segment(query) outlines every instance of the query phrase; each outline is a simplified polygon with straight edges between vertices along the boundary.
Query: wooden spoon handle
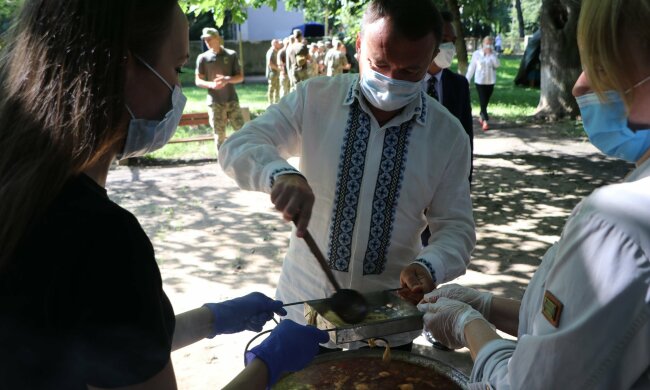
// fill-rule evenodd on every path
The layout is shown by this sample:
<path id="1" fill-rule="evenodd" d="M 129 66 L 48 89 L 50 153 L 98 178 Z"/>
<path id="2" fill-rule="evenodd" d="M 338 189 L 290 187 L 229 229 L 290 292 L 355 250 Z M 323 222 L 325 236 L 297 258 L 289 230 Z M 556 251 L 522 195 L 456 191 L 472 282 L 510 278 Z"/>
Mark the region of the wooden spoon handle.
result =
<path id="1" fill-rule="evenodd" d="M 309 248 L 311 252 L 315 257 L 331 283 L 334 287 L 336 291 L 339 291 L 341 288 L 339 284 L 336 280 L 324 256 L 320 250 L 317 244 L 308 230 L 306 230 L 304 237 L 303 237 Z"/>

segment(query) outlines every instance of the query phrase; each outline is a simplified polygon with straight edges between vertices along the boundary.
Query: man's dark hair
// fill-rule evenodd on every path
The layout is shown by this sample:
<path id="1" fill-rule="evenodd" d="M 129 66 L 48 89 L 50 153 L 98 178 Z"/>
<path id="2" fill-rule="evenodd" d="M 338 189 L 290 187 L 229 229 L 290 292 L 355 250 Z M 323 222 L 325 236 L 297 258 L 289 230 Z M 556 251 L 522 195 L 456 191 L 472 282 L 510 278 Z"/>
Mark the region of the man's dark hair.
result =
<path id="1" fill-rule="evenodd" d="M 362 32 L 365 25 L 370 24 L 382 18 L 390 18 L 395 28 L 399 33 L 404 35 L 407 39 L 414 40 L 420 39 L 430 33 L 433 33 L 438 45 L 441 39 L 443 22 L 440 13 L 437 8 L 431 0 L 373 0 L 368 6 L 364 14 L 362 22 Z"/>
<path id="2" fill-rule="evenodd" d="M 448 11 L 444 10 L 439 12 L 441 13 L 440 14 L 444 23 L 453 23 L 454 19 L 454 17 L 452 13 Z"/>

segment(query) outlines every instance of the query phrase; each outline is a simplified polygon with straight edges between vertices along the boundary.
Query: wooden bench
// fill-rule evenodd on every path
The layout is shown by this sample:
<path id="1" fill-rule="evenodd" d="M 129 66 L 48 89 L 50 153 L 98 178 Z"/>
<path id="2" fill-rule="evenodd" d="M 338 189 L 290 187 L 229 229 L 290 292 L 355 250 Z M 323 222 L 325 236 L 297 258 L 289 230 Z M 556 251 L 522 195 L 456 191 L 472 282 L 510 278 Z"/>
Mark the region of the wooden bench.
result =
<path id="1" fill-rule="evenodd" d="M 193 113 L 183 114 L 179 123 L 179 126 L 190 126 L 209 125 L 209 117 L 207 112 L 202 113 Z M 214 138 L 213 134 L 205 134 L 196 136 L 184 138 L 173 138 L 167 142 L 171 144 L 174 143 L 196 142 L 213 140 Z"/>
<path id="2" fill-rule="evenodd" d="M 207 112 L 201 113 L 191 113 L 183 114 L 179 123 L 179 126 L 190 126 L 209 125 L 209 116 Z M 197 142 L 214 140 L 214 134 L 205 134 L 184 138 L 173 138 L 167 143 L 174 143 Z M 242 115 L 245 123 L 246 122 L 250 121 L 250 112 L 248 107 L 241 107 Z"/>
<path id="3" fill-rule="evenodd" d="M 191 113 L 183 114 L 180 121 L 179 126 L 192 126 L 205 125 L 209 125 L 209 116 L 207 112 L 202 113 Z"/>

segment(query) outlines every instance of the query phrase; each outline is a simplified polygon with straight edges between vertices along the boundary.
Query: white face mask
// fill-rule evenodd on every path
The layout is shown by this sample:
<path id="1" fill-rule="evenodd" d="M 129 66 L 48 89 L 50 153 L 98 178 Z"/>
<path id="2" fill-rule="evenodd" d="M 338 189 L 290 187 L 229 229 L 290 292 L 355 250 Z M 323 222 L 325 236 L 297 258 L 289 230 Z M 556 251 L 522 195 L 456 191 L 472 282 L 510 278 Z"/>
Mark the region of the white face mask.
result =
<path id="1" fill-rule="evenodd" d="M 418 97 L 421 92 L 421 81 L 413 82 L 393 79 L 383 75 L 367 67 L 360 78 L 360 87 L 363 94 L 371 105 L 383 111 L 394 111 L 407 105 Z"/>
<path id="2" fill-rule="evenodd" d="M 435 64 L 440 68 L 445 69 L 450 67 L 452 63 L 456 53 L 456 48 L 454 42 L 448 42 L 442 43 L 439 47 L 439 53 L 434 59 Z"/>
<path id="3" fill-rule="evenodd" d="M 177 84 L 173 88 L 165 79 L 140 57 L 134 56 L 140 61 L 158 77 L 172 92 L 171 100 L 172 102 L 172 108 L 165 115 L 161 121 L 141 119 L 136 119 L 133 113 L 127 105 L 126 107 L 132 119 L 129 124 L 126 141 L 123 150 L 117 157 L 118 160 L 145 155 L 161 148 L 172 138 L 180 121 L 187 99 Z"/>

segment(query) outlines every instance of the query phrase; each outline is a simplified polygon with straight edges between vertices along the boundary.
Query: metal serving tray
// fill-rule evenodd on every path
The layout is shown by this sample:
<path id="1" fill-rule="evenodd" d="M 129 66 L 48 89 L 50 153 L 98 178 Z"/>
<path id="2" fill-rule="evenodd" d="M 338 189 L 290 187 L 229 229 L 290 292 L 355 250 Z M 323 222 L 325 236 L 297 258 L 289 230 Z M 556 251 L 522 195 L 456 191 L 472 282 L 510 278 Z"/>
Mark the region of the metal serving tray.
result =
<path id="1" fill-rule="evenodd" d="M 412 331 L 423 329 L 422 313 L 414 305 L 403 299 L 393 290 L 388 290 L 363 294 L 369 305 L 369 313 L 365 320 L 357 324 L 346 323 L 330 310 L 329 299 L 321 299 L 304 302 L 304 313 L 308 323 L 315 325 L 320 329 L 328 331 L 331 341 L 337 344 L 341 344 Z"/>

